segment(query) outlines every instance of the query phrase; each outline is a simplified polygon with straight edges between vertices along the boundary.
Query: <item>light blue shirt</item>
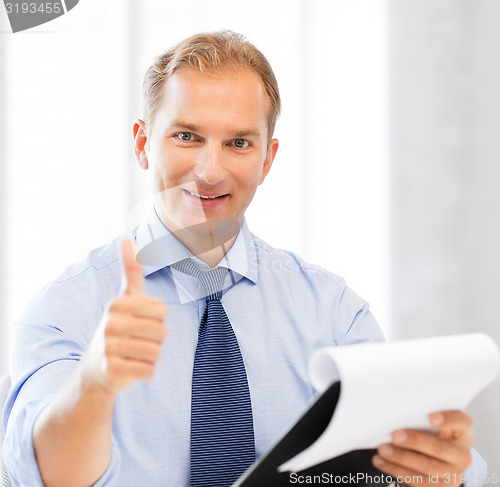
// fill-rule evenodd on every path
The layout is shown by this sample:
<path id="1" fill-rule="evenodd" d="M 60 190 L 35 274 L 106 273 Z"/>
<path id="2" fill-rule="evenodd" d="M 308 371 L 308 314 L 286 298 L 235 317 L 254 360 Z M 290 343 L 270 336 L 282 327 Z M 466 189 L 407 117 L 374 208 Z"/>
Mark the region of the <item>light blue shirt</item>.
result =
<path id="1" fill-rule="evenodd" d="M 307 263 L 291 252 L 274 249 L 250 233 L 244 222 L 234 245 L 219 265 L 231 269 L 225 281 L 222 302 L 236 334 L 245 364 L 251 396 L 257 457 L 263 454 L 289 427 L 311 401 L 313 390 L 308 380 L 307 365 L 313 351 L 320 347 L 383 340 L 383 336 L 366 303 L 347 287 L 343 279 L 316 266 Z M 169 331 L 154 378 L 148 383 L 138 382 L 119 395 L 114 409 L 112 458 L 106 471 L 95 486 L 189 487 L 189 466 L 191 380 L 199 323 L 205 308 L 205 292 L 199 280 L 170 268 L 174 262 L 192 256 L 201 267 L 206 265 L 194 257 L 162 224 L 153 211 L 147 222 L 133 232 L 144 260 L 145 294 L 162 299 L 168 306 L 167 324 Z M 16 486 L 36 487 L 43 486 L 33 450 L 32 431 L 37 415 L 51 400 L 75 367 L 89 344 L 107 304 L 119 294 L 121 271 L 118 249 L 120 238 L 107 245 L 92 251 L 84 262 L 71 266 L 36 297 L 15 327 L 14 355 L 11 370 L 13 390 L 7 403 L 4 419 L 6 430 L 5 461 Z M 479 458 L 472 476 L 482 472 Z"/>

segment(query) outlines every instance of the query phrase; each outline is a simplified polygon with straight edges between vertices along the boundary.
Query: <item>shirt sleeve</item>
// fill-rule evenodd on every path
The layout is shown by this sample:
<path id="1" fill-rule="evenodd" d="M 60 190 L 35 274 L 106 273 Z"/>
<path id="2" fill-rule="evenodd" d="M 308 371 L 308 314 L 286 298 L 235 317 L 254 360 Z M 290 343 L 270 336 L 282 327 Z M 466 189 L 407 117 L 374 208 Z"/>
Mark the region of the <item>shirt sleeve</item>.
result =
<path id="1" fill-rule="evenodd" d="M 485 484 L 489 483 L 491 479 L 487 479 L 487 464 L 481 456 L 473 449 L 471 449 L 472 461 L 470 467 L 466 470 L 465 475 L 465 481 L 464 483 L 465 487 L 481 487 Z"/>
<path id="2" fill-rule="evenodd" d="M 39 414 L 51 401 L 75 369 L 88 343 L 89 317 L 82 311 L 72 295 L 62 286 L 56 283 L 46 290 L 31 304 L 22 320 L 15 324 L 14 331 L 13 356 L 11 366 L 12 391 L 7 401 L 4 413 L 5 442 L 3 451 L 4 461 L 14 486 L 44 487 L 35 455 L 32 438 L 34 425 Z M 110 486 L 114 475 L 119 469 L 120 457 L 116 442 L 113 437 L 113 449 L 111 461 L 105 473 L 95 486 Z"/>
<path id="3" fill-rule="evenodd" d="M 345 345 L 368 342 L 376 342 L 385 340 L 384 336 L 377 322 L 369 309 L 369 304 L 357 295 L 348 287 L 342 283 L 332 309 L 333 338 L 336 345 Z"/>

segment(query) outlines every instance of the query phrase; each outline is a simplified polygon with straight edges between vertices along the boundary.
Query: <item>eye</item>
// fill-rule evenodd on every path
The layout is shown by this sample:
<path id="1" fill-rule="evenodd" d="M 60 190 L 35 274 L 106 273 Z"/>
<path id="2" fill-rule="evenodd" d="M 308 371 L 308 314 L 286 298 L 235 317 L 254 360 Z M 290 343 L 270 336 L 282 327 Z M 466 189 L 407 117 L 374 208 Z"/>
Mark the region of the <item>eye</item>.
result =
<path id="1" fill-rule="evenodd" d="M 192 141 L 194 140 L 194 136 L 192 133 L 188 132 L 181 132 L 177 134 L 176 133 L 175 137 L 183 141 Z"/>
<path id="2" fill-rule="evenodd" d="M 249 146 L 250 145 L 248 141 L 244 139 L 240 138 L 233 140 L 233 142 L 234 146 L 238 148 L 245 148 Z"/>

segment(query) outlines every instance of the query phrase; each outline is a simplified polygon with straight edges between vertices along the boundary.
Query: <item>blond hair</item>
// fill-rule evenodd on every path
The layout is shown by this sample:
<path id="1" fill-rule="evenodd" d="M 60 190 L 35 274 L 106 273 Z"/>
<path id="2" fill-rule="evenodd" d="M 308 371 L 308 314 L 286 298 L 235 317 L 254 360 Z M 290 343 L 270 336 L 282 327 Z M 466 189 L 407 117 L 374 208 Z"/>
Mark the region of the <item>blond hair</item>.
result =
<path id="1" fill-rule="evenodd" d="M 165 81 L 179 69 L 184 66 L 203 72 L 226 69 L 235 70 L 247 68 L 254 70 L 260 77 L 264 85 L 269 102 L 268 117 L 268 140 L 271 140 L 275 125 L 281 109 L 281 102 L 277 82 L 271 66 L 264 55 L 242 35 L 225 29 L 225 31 L 196 34 L 182 41 L 158 57 L 155 62 L 147 71 L 144 79 L 143 88 L 144 114 L 146 127 L 151 126 L 162 101 L 162 88 Z"/>

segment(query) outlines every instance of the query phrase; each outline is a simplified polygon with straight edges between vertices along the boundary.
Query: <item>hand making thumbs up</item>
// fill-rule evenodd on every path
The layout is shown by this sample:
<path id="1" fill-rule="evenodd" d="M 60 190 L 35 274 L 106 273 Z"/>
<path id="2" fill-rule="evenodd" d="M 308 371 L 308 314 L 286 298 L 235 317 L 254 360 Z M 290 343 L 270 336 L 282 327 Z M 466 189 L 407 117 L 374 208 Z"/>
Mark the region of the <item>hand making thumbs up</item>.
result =
<path id="1" fill-rule="evenodd" d="M 152 378 L 156 364 L 161 355 L 162 343 L 168 332 L 164 322 L 168 307 L 161 301 L 144 295 L 144 279 L 142 266 L 136 261 L 132 240 L 125 239 L 121 245 L 121 258 L 123 270 L 123 280 L 121 294 L 111 302 L 92 341 L 86 358 L 88 369 L 93 379 L 97 379 L 98 383 L 111 393 L 115 394 L 127 388 L 134 382 L 140 380 L 146 381 Z"/>
<path id="2" fill-rule="evenodd" d="M 123 294 L 134 295 L 142 295 L 143 293 L 144 282 L 143 269 L 141 264 L 137 262 L 135 255 L 135 244 L 132 240 L 126 239 L 121 242 L 121 260 L 123 269 L 122 284 L 122 290 Z"/>

